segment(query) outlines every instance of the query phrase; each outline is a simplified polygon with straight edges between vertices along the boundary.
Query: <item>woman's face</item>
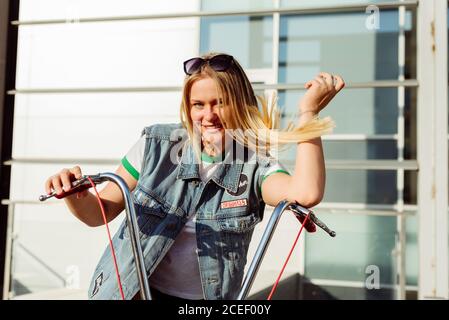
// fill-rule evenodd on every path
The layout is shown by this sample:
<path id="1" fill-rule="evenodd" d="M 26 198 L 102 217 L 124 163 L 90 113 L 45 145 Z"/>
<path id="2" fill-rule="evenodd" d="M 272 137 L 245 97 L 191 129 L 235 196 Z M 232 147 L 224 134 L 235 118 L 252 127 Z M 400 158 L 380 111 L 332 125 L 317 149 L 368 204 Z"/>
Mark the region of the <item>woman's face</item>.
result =
<path id="1" fill-rule="evenodd" d="M 224 107 L 219 99 L 216 85 L 213 79 L 209 78 L 203 78 L 193 83 L 190 94 L 190 115 L 194 126 L 201 134 L 204 150 L 208 153 L 214 155 L 215 152 L 208 152 L 213 147 L 220 150 L 215 150 L 221 153 L 221 148 L 224 142 L 225 131 L 218 116 L 219 112 L 221 116 L 226 119 L 226 113 L 229 112 L 228 108 Z"/>

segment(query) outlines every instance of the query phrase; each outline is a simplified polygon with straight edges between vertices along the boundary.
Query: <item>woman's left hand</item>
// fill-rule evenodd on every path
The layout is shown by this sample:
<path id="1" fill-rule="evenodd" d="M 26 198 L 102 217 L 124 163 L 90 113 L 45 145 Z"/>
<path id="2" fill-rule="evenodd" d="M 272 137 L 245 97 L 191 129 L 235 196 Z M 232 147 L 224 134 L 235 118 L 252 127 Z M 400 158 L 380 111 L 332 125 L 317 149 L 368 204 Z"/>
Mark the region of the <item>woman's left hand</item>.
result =
<path id="1" fill-rule="evenodd" d="M 317 114 L 324 108 L 345 85 L 344 80 L 338 75 L 333 75 L 325 72 L 321 72 L 312 80 L 308 81 L 305 85 L 307 92 L 302 98 L 299 103 L 300 113 L 309 112 Z"/>

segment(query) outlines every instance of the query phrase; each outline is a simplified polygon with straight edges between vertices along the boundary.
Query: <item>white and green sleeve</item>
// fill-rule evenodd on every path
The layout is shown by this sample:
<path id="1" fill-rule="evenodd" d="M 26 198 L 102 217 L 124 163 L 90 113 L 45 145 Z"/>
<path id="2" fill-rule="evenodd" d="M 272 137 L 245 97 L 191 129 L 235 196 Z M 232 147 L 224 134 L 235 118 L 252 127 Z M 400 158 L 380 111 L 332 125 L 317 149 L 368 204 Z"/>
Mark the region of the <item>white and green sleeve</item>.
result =
<path id="1" fill-rule="evenodd" d="M 258 170 L 258 182 L 259 180 L 258 186 L 258 190 L 261 195 L 262 185 L 266 178 L 273 174 L 277 173 L 281 173 L 285 174 L 290 175 L 290 174 L 286 168 L 279 162 L 270 162 L 272 163 L 266 165 L 262 167 Z"/>
<path id="2" fill-rule="evenodd" d="M 141 170 L 145 146 L 146 139 L 144 134 L 132 147 L 124 157 L 122 158 L 121 163 L 126 170 L 138 181 Z"/>
<path id="3" fill-rule="evenodd" d="M 277 162 L 269 166 L 263 170 L 261 172 L 261 183 L 269 176 L 275 173 L 284 173 L 288 175 L 290 175 L 290 174 L 287 170 L 281 163 Z"/>

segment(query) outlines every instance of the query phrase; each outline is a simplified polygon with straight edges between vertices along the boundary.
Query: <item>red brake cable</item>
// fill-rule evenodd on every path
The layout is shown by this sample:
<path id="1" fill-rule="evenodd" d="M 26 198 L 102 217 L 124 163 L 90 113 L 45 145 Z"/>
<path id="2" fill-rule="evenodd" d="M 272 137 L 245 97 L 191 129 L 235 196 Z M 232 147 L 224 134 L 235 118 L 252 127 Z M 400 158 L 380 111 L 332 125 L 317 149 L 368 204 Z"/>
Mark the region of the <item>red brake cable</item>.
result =
<path id="1" fill-rule="evenodd" d="M 271 291 L 267 299 L 267 300 L 271 300 L 272 297 L 279 283 L 281 277 L 286 267 L 291 256 L 299 238 L 301 234 L 303 229 L 307 222 L 309 218 L 309 214 L 311 213 L 308 213 L 302 223 L 301 227 L 297 236 L 290 251 L 278 276 L 274 285 L 273 286 Z"/>
<path id="2" fill-rule="evenodd" d="M 126 300 L 123 292 L 122 285 L 118 268 L 115 252 L 113 245 L 109 228 L 104 208 L 101 199 L 97 190 L 95 184 L 90 177 L 87 177 L 87 178 L 91 184 L 95 192 L 101 211 L 103 219 L 104 222 L 107 230 L 108 238 L 112 256 L 113 258 L 115 270 L 116 275 L 119 289 L 122 300 Z"/>

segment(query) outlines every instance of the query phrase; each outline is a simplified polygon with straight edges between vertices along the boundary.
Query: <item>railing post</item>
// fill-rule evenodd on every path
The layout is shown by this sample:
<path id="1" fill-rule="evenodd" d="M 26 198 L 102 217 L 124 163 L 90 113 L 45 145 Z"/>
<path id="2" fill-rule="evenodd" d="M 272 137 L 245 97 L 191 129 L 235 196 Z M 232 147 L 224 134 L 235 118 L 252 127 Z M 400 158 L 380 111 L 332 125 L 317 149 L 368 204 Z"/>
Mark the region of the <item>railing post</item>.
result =
<path id="1" fill-rule="evenodd" d="M 4 268 L 3 293 L 3 300 L 10 299 L 11 285 L 12 256 L 13 240 L 14 233 L 13 227 L 14 229 L 14 222 L 15 204 L 11 202 L 8 206 L 7 226 L 6 235 L 5 261 Z"/>

